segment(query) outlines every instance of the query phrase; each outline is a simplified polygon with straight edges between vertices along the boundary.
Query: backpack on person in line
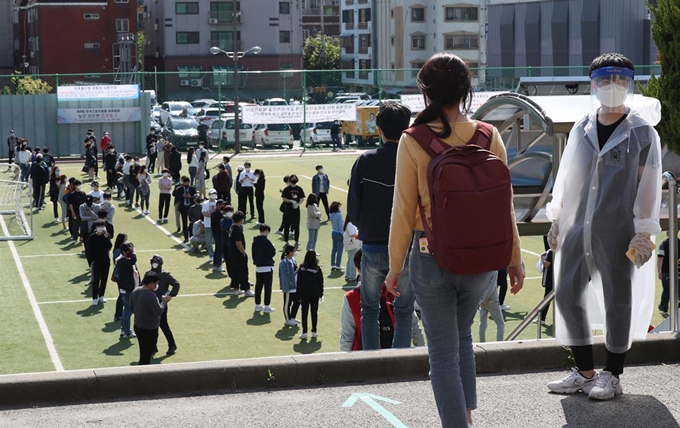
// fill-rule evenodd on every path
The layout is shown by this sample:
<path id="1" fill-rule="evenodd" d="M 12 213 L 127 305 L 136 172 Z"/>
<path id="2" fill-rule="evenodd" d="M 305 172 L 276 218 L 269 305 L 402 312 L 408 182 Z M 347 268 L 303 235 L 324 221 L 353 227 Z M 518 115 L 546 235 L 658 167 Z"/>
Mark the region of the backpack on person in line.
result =
<path id="1" fill-rule="evenodd" d="M 431 253 L 439 267 L 456 274 L 473 275 L 507 268 L 513 255 L 514 227 L 511 214 L 512 200 L 512 185 L 510 172 L 506 164 L 497 156 L 489 151 L 493 133 L 493 126 L 477 120 L 475 134 L 466 145 L 453 147 L 441 141 L 427 125 L 423 124 L 414 126 L 404 131 L 415 139 L 418 143 L 432 158 L 428 166 L 427 177 L 430 200 L 432 228 L 428 223 L 424 207 L 419 199 L 419 208 L 426 237 L 418 242 L 419 251 Z"/>

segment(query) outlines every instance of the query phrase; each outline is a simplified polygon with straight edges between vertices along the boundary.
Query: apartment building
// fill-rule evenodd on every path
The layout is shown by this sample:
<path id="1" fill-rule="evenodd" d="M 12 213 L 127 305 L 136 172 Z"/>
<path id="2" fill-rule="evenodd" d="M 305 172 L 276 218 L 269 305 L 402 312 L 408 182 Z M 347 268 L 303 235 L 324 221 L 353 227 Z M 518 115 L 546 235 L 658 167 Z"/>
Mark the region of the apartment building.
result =
<path id="1" fill-rule="evenodd" d="M 319 34 L 324 34 L 327 36 L 338 37 L 340 33 L 340 4 L 342 0 L 301 0 L 302 14 L 302 23 L 303 41 L 309 37 L 313 37 Z"/>
<path id="2" fill-rule="evenodd" d="M 12 18 L 13 0 L 0 0 L 0 74 L 10 74 L 14 69 L 13 27 Z"/>
<path id="3" fill-rule="evenodd" d="M 377 40 L 375 39 L 377 26 L 373 14 L 377 0 L 342 0 L 341 7 L 341 32 L 340 36 L 341 54 L 341 68 L 348 71 L 343 72 L 342 82 L 358 86 L 365 85 L 370 86 L 376 84 L 376 75 L 372 70 L 376 65 Z"/>
<path id="4" fill-rule="evenodd" d="M 78 73 L 109 73 L 117 71 L 123 60 L 129 66 L 129 58 L 122 58 L 120 45 L 121 37 L 135 34 L 137 30 L 137 3 L 133 0 L 16 0 L 12 9 L 11 16 L 13 27 L 13 57 L 15 69 L 29 74 Z M 136 57 L 132 48 L 132 60 Z"/>

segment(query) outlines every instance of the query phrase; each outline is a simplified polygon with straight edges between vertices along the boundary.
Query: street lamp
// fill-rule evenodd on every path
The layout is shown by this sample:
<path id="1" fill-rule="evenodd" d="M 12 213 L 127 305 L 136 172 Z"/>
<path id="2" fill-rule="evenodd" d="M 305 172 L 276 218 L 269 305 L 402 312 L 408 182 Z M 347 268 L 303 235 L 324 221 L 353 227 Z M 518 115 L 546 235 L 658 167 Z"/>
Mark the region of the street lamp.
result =
<path id="1" fill-rule="evenodd" d="M 235 128 L 235 133 L 234 137 L 235 139 L 234 146 L 235 154 L 240 153 L 240 132 L 239 109 L 239 99 L 238 64 L 238 60 L 250 52 L 254 54 L 259 54 L 261 50 L 260 46 L 255 46 L 243 52 L 240 51 L 228 52 L 218 47 L 211 47 L 209 52 L 213 55 L 216 55 L 220 53 L 226 54 L 228 58 L 233 59 L 234 63 L 234 88 L 235 92 L 234 101 L 234 112 L 235 118 L 234 122 Z M 234 39 L 234 47 L 236 47 L 236 42 Z"/>

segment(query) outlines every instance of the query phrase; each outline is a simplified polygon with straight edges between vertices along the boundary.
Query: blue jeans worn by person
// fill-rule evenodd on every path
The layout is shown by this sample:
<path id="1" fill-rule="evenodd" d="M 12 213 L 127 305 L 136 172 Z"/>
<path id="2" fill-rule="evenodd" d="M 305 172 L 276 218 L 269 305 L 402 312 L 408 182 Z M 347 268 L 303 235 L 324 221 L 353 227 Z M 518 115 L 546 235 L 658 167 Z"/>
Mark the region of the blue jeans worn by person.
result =
<path id="1" fill-rule="evenodd" d="M 358 250 L 354 249 L 356 250 L 348 250 L 347 252 L 348 258 L 345 271 L 345 278 L 347 278 L 351 280 L 355 280 L 357 277 L 357 272 L 356 267 L 354 264 L 354 256 Z"/>
<path id="2" fill-rule="evenodd" d="M 331 263 L 331 267 L 335 267 L 339 268 L 341 265 L 342 256 L 344 244 L 343 243 L 343 235 L 340 233 L 332 232 L 332 242 Z"/>
<path id="3" fill-rule="evenodd" d="M 432 255 L 420 253 L 416 246 L 410 257 L 411 280 L 415 297 L 421 309 L 423 325 L 427 337 L 430 368 L 430 376 L 435 399 L 441 421 L 443 427 L 468 427 L 466 410 L 477 408 L 476 383 L 476 373 L 472 341 L 471 326 L 483 295 L 494 271 L 476 275 L 458 275 L 442 269 L 437 265 Z"/>
<path id="4" fill-rule="evenodd" d="M 121 322 L 121 329 L 122 333 L 129 334 L 131 333 L 130 321 L 132 315 L 132 311 L 130 307 L 130 300 L 132 292 L 128 292 L 121 294 L 123 301 L 123 312 Z"/>
<path id="5" fill-rule="evenodd" d="M 211 233 L 212 237 L 214 241 L 213 266 L 215 268 L 220 268 L 222 264 L 222 246 L 223 248 L 221 232 L 217 233 Z"/>
<path id="6" fill-rule="evenodd" d="M 375 350 L 380 349 L 380 325 L 379 321 L 381 289 L 389 270 L 389 258 L 386 246 L 374 246 L 364 245 L 361 266 L 361 280 L 362 284 L 361 301 L 362 350 Z M 403 271 L 398 280 L 398 290 L 401 295 L 394 300 L 395 330 L 392 347 L 397 348 L 407 348 L 411 346 L 412 336 L 412 318 L 414 311 L 414 298 L 409 275 L 408 263 L 406 263 Z"/>
<path id="7" fill-rule="evenodd" d="M 205 243 L 209 257 L 212 258 L 214 257 L 214 250 L 213 246 L 214 242 L 214 238 L 212 230 L 210 227 L 205 227 Z"/>
<path id="8" fill-rule="evenodd" d="M 126 199 L 128 204 L 130 205 L 134 205 L 134 198 L 135 194 L 137 191 L 137 186 L 133 184 L 128 184 L 127 188 L 127 192 Z"/>
<path id="9" fill-rule="evenodd" d="M 308 229 L 309 239 L 308 237 L 308 242 L 306 248 L 307 251 L 314 250 L 316 249 L 316 241 L 317 243 L 319 229 Z"/>
<path id="10" fill-rule="evenodd" d="M 197 167 L 195 166 L 189 166 L 190 183 L 192 187 L 193 186 L 194 186 L 195 179 L 197 171 Z"/>
<path id="11" fill-rule="evenodd" d="M 336 148 L 341 149 L 342 149 L 342 142 L 340 138 L 339 134 L 331 134 L 331 139 L 333 144 L 333 148 L 336 149 Z"/>

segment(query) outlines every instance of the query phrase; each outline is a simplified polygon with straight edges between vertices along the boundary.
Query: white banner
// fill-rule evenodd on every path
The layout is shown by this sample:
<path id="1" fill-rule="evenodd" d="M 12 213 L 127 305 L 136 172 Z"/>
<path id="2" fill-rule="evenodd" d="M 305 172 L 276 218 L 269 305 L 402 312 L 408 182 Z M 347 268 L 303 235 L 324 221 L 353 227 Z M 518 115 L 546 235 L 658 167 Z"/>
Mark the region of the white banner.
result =
<path id="1" fill-rule="evenodd" d="M 418 94 L 412 95 L 401 95 L 401 103 L 409 107 L 412 113 L 417 113 L 421 111 L 425 108 L 423 95 Z M 489 99 L 493 96 L 501 94 L 506 92 L 487 92 L 482 91 L 478 92 L 474 92 L 471 104 L 469 115 L 471 115 Z"/>
<path id="2" fill-rule="evenodd" d="M 259 124 L 302 123 L 312 123 L 325 122 L 337 120 L 348 121 L 356 121 L 356 105 L 353 103 L 349 104 L 317 104 L 297 105 L 261 106 L 242 106 L 242 123 Z"/>
<path id="3" fill-rule="evenodd" d="M 57 91 L 58 101 L 71 101 L 94 100 L 117 99 L 139 99 L 139 89 L 138 85 L 98 85 L 96 86 L 58 86 Z"/>
<path id="4" fill-rule="evenodd" d="M 122 122 L 133 122 L 142 120 L 142 114 L 141 107 L 124 107 L 120 108 L 58 108 L 58 124 L 81 123 L 99 123 Z"/>

